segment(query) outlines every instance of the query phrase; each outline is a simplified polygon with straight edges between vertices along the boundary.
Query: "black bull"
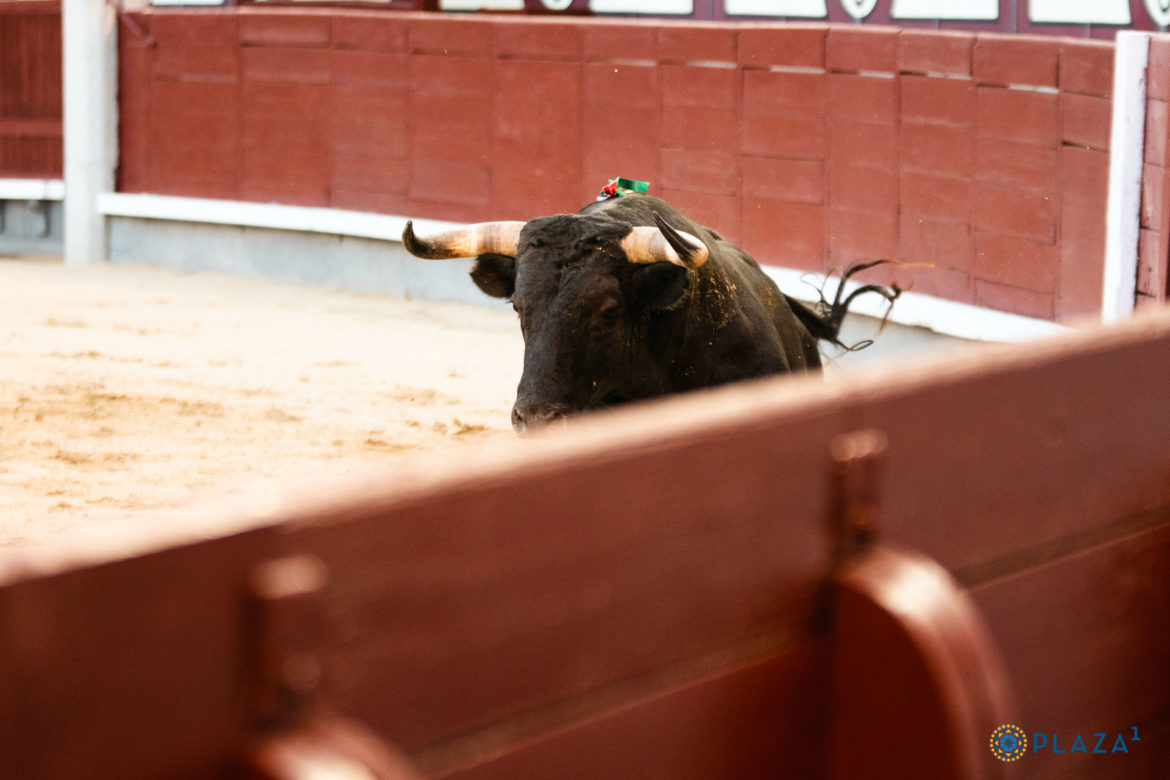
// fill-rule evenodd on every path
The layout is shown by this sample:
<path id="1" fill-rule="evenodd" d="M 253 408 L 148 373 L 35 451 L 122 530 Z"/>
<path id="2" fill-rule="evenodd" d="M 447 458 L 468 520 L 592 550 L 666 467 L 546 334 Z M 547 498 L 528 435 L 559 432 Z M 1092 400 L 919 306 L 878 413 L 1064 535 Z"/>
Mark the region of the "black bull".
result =
<path id="1" fill-rule="evenodd" d="M 819 340 L 838 342 L 840 325 L 850 302 L 860 292 L 874 291 L 892 302 L 899 291 L 867 284 L 842 301 L 840 287 L 834 301 L 810 307 L 783 294 L 750 256 L 706 227 L 693 222 L 660 199 L 640 194 L 591 203 L 578 212 L 518 222 L 484 223 L 417 238 L 409 221 L 401 239 L 407 250 L 421 258 L 477 257 L 470 276 L 487 295 L 511 300 L 519 317 L 525 344 L 524 366 L 511 419 L 519 433 L 575 412 L 772 374 L 820 369 Z M 872 264 L 851 267 L 845 277 Z"/>

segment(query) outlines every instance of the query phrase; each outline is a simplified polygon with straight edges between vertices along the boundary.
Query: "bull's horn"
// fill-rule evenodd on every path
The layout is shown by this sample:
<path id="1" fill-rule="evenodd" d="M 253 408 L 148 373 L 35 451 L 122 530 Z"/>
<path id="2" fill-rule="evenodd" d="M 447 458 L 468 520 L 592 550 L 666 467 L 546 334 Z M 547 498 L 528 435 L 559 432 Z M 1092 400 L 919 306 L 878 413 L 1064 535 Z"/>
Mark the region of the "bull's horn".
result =
<path id="1" fill-rule="evenodd" d="M 473 257 L 486 253 L 492 253 L 516 257 L 520 232 L 525 223 L 518 221 L 499 221 L 473 224 L 421 237 L 415 235 L 411 220 L 407 222 L 402 235 L 403 246 L 414 256 L 426 259 L 447 259 Z"/>
<path id="2" fill-rule="evenodd" d="M 664 228 L 644 226 L 634 227 L 628 235 L 620 242 L 628 261 L 638 264 L 649 264 L 661 262 L 668 262 L 686 268 L 698 268 L 708 259 L 708 250 L 705 244 L 694 235 L 672 229 L 659 219 Z"/>

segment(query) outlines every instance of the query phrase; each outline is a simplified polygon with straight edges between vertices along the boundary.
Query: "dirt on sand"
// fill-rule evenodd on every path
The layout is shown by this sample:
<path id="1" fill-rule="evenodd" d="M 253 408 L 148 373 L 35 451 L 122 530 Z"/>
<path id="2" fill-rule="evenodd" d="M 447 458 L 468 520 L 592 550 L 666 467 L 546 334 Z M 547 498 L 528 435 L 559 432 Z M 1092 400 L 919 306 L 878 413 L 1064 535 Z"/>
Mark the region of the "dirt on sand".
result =
<path id="1" fill-rule="evenodd" d="M 146 521 L 160 510 L 294 473 L 344 473 L 420 453 L 512 435 L 509 414 L 524 347 L 512 313 L 465 305 L 406 301 L 256 279 L 108 265 L 70 269 L 55 261 L 0 260 L 0 547 L 46 539 L 78 526 L 134 516 Z"/>

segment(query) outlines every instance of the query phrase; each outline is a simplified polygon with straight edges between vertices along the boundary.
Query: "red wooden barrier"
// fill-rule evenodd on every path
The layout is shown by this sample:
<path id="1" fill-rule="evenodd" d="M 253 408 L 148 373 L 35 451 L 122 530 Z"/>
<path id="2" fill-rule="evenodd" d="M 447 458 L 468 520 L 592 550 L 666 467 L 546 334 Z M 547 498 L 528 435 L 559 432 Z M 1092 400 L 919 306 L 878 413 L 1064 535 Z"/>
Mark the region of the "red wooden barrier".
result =
<path id="1" fill-rule="evenodd" d="M 1029 346 L 964 354 L 949 363 L 845 375 L 832 384 L 784 378 L 710 392 L 598 418 L 571 433 L 374 476 L 367 484 L 306 493 L 225 525 L 203 512 L 153 528 L 171 543 L 126 536 L 129 558 L 78 542 L 0 553 L 0 770 L 13 777 L 208 777 L 230 764 L 264 777 L 302 777 L 298 764 L 372 767 L 369 777 L 907 777 L 1153 777 L 1170 763 L 1170 631 L 1170 406 L 1170 315 Z M 993 728 L 1022 726 L 1030 745 L 1016 763 L 1002 763 L 987 747 Z"/>
<path id="2" fill-rule="evenodd" d="M 578 209 L 615 175 L 651 180 L 655 191 L 768 263 L 819 271 L 885 255 L 935 266 L 912 273 L 917 292 L 1042 318 L 1068 320 L 1098 312 L 1100 306 L 1113 50 L 1111 43 L 873 27 L 490 17 L 244 8 L 215 13 L 159 11 L 134 16 L 158 44 L 122 29 L 120 190 L 294 203 L 466 221 L 525 218 Z"/>
<path id="3" fill-rule="evenodd" d="M 63 164 L 62 143 L 61 26 L 58 0 L 44 2 L 0 2 L 0 177 L 61 178 Z"/>

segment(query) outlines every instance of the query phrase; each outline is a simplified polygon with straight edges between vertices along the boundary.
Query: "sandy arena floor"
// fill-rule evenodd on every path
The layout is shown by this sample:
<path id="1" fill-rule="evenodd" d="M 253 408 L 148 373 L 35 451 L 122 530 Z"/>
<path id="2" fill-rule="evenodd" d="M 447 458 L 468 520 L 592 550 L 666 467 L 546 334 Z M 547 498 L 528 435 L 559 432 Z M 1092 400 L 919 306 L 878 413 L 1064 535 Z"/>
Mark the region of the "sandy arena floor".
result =
<path id="1" fill-rule="evenodd" d="M 456 447 L 494 437 L 512 437 L 508 416 L 524 349 L 514 315 L 465 305 L 413 302 L 222 275 L 196 275 L 118 266 L 67 268 L 58 263 L 0 259 L 0 546 L 45 539 L 79 525 L 132 516 L 148 521 L 152 512 L 289 474 L 328 470 L 341 473 L 431 450 Z"/>

